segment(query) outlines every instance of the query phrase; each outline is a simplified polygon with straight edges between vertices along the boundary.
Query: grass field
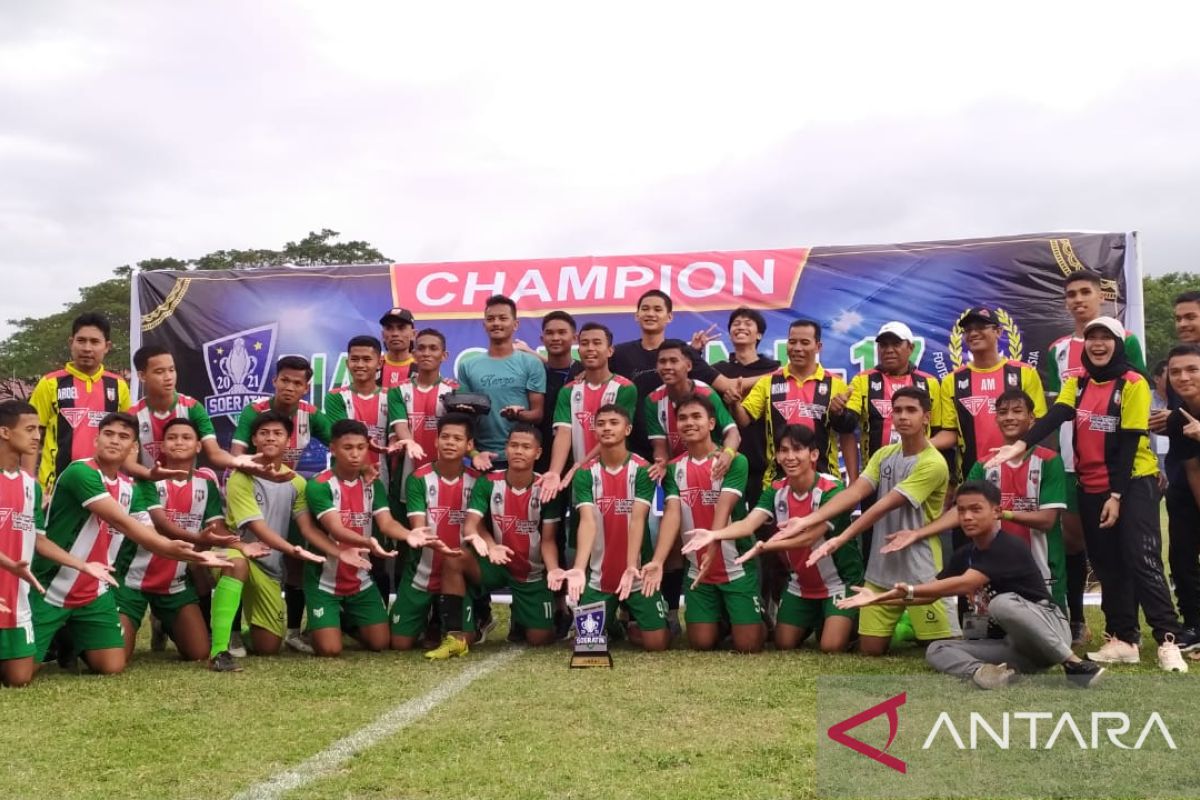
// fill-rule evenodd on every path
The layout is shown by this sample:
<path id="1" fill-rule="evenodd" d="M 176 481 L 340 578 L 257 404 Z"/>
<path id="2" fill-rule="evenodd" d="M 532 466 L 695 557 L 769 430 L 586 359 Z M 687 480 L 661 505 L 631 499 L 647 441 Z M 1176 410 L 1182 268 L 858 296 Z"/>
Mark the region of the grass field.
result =
<path id="1" fill-rule="evenodd" d="M 0 797 L 218 798 L 235 796 L 308 759 L 407 701 L 423 698 L 471 670 L 491 669 L 458 692 L 395 732 L 284 794 L 251 794 L 297 798 L 803 798 L 815 795 L 815 680 L 819 674 L 927 674 L 919 649 L 911 645 L 884 659 L 821 655 L 811 650 L 750 656 L 680 650 L 649 656 L 617 644 L 614 670 L 567 670 L 568 647 L 526 650 L 501 642 L 476 648 L 467 659 L 429 665 L 417 654 L 350 652 L 333 661 L 297 655 L 245 660 L 245 673 L 219 675 L 142 647 L 126 674 L 109 678 L 69 675 L 51 664 L 27 690 L 0 691 L 0 748 L 6 764 L 0 774 Z M 1154 672 L 1154 648 L 1146 646 L 1141 666 L 1121 668 L 1123 672 Z M 506 608 L 497 605 L 501 639 Z M 1091 609 L 1093 630 L 1100 630 L 1098 610 Z"/>

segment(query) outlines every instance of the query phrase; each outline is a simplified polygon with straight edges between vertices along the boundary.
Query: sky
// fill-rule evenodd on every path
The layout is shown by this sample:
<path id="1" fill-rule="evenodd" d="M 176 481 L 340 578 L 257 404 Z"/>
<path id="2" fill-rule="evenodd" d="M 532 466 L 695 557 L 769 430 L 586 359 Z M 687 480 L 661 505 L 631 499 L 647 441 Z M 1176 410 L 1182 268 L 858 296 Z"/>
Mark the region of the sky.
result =
<path id="1" fill-rule="evenodd" d="M 0 337 L 13 329 L 2 320 L 53 312 L 116 267 L 155 257 L 195 257 L 222 248 L 277 247 L 325 226 L 370 242 L 395 261 L 449 261 L 878 243 L 1066 230 L 1139 230 L 1145 271 L 1200 270 L 1200 103 L 1200 48 L 1195 47 L 1195 12 L 1186 5 L 1078 3 L 941 4 L 567 3 L 144 2 L 58 2 L 0 3 L 0 272 L 12 290 L 0 293 Z"/>

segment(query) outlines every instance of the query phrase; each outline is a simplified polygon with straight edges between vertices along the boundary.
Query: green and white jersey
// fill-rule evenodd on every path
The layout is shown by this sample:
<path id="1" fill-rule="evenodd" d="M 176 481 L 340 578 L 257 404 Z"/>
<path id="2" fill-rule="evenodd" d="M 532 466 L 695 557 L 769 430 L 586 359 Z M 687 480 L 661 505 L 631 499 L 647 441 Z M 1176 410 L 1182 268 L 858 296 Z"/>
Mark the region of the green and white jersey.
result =
<path id="1" fill-rule="evenodd" d="M 60 475 L 52 493 L 47 521 L 47 537 L 80 560 L 114 565 L 125 534 L 112 527 L 89 510 L 89 506 L 105 498 L 112 498 L 129 515 L 145 512 L 145 507 L 135 502 L 134 481 L 122 473 L 111 479 L 105 476 L 94 459 L 84 459 L 71 463 Z M 75 608 L 85 606 L 107 591 L 107 585 L 94 578 L 40 556 L 35 556 L 33 570 L 40 583 L 46 588 L 45 601 L 50 605 L 63 608 Z"/>
<path id="2" fill-rule="evenodd" d="M 541 553 L 542 527 L 547 522 L 557 522 L 561 519 L 560 502 L 557 498 L 543 505 L 537 485 L 531 485 L 521 489 L 515 488 L 507 481 L 507 471 L 494 471 L 477 479 L 473 487 L 467 513 L 481 516 L 496 542 L 512 550 L 513 555 L 505 567 L 514 581 L 530 583 L 545 579 L 545 564 Z"/>
<path id="3" fill-rule="evenodd" d="M 731 493 L 737 497 L 729 521 L 737 521 L 745 517 L 744 496 L 748 473 L 748 462 L 741 453 L 734 457 L 726 474 L 720 479 L 712 478 L 712 467 L 721 451 L 713 451 L 707 458 L 697 460 L 686 454 L 670 462 L 666 470 L 662 484 L 666 501 L 677 500 L 680 506 L 681 533 L 694 529 L 714 529 L 716 508 L 722 494 Z M 725 539 L 711 546 L 719 552 L 719 559 L 710 566 L 702 584 L 724 584 L 742 577 L 749 571 L 756 571 L 753 565 L 737 564 L 736 559 L 753 545 L 754 538 L 749 536 L 736 539 Z M 688 579 L 694 581 L 698 572 L 701 553 L 688 554 Z"/>
<path id="4" fill-rule="evenodd" d="M 135 505 L 148 511 L 162 509 L 172 523 L 194 534 L 198 534 L 206 524 L 224 516 L 221 493 L 214 474 L 206 469 L 199 469 L 187 480 L 137 481 L 135 485 Z M 151 594 L 176 594 L 186 589 L 186 563 L 155 554 L 128 538 L 122 545 L 117 558 L 116 573 L 126 587 Z M 143 521 L 148 527 L 153 525 L 148 513 Z"/>
<path id="5" fill-rule="evenodd" d="M 571 429 L 572 459 L 573 463 L 582 463 L 598 442 L 594 422 L 596 413 L 603 405 L 616 404 L 627 410 L 631 419 L 635 418 L 638 394 L 636 387 L 629 379 L 613 374 L 605 383 L 591 384 L 582 375 L 565 385 L 558 395 L 553 413 L 553 425 L 555 432 L 561 427 L 567 427 Z"/>
<path id="6" fill-rule="evenodd" d="M 386 488 L 379 478 L 369 485 L 359 478 L 349 481 L 342 479 L 331 469 L 322 472 L 307 482 L 306 497 L 309 509 L 319 522 L 329 519 L 330 515 L 336 514 L 342 526 L 359 535 L 369 538 L 375 536 L 374 521 L 375 516 L 388 510 Z M 318 584 L 321 590 L 337 596 L 352 596 L 374 585 L 369 570 L 355 568 L 336 559 L 329 558 L 322 564 L 306 564 L 305 569 L 316 574 Z M 337 542 L 340 549 L 353 549 L 354 545 Z"/>

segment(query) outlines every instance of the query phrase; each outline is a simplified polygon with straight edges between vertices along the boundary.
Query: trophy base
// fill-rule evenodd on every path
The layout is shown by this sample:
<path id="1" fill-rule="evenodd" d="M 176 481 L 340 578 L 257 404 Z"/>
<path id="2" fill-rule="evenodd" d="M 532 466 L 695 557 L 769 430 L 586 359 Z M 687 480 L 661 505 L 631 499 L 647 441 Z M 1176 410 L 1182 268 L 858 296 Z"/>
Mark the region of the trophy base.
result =
<path id="1" fill-rule="evenodd" d="M 613 661 L 610 653 L 605 652 L 603 653 L 573 653 L 570 662 L 569 667 L 573 669 L 580 668 L 613 668 Z"/>

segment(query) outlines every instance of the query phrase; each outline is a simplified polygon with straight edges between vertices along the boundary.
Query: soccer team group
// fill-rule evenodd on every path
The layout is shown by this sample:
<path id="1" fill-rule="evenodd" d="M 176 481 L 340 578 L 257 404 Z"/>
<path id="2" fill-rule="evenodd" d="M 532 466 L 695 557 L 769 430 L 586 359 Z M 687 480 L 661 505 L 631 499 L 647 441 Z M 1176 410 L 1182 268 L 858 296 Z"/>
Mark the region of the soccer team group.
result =
<path id="1" fill-rule="evenodd" d="M 1090 686 L 1109 664 L 1140 660 L 1140 608 L 1155 636 L 1160 667 L 1186 673 L 1184 653 L 1200 648 L 1200 421 L 1200 293 L 1184 293 L 1174 305 L 1179 344 L 1149 378 L 1137 339 L 1102 311 L 1101 276 L 1084 270 L 1064 279 L 1064 299 L 1076 327 L 1050 347 L 1044 373 L 1001 355 L 996 312 L 974 307 L 959 320 L 970 359 L 940 380 L 913 367 L 913 333 L 901 320 L 884 323 L 877 336 L 878 366 L 846 382 L 820 366 L 821 324 L 806 318 L 789 324 L 784 365 L 759 353 L 768 326 L 759 311 L 741 307 L 729 315 L 729 360 L 709 365 L 701 356 L 716 327 L 682 340 L 668 338 L 671 297 L 649 290 L 633 310 L 642 336 L 615 346 L 610 329 L 556 310 L 541 318 L 542 355 L 517 338 L 518 308 L 507 296 L 489 297 L 482 316 L 488 351 L 460 361 L 455 380 L 443 374 L 449 356 L 444 335 L 397 307 L 382 315 L 381 336 L 357 335 L 346 344 L 349 385 L 330 391 L 321 410 L 306 401 L 313 369 L 298 355 L 277 360 L 272 395 L 243 407 L 229 451 L 222 449 L 202 404 L 178 391 L 174 355 L 160 346 L 144 346 L 132 357 L 144 397 L 133 403 L 127 384 L 102 364 L 111 346 L 108 321 L 86 313 L 73 323 L 68 364 L 41 379 L 29 401 L 0 402 L 0 677 L 7 686 L 27 685 L 45 660 L 108 674 L 125 669 L 149 610 L 157 648 L 171 640 L 183 658 L 238 672 L 241 656 L 295 650 L 336 657 L 348 636 L 372 651 L 424 649 L 431 660 L 463 656 L 493 628 L 490 593 L 511 594 L 511 640 L 546 646 L 569 635 L 570 605 L 605 602 L 611 635 L 660 651 L 683 635 L 691 648 L 791 649 L 813 636 L 821 651 L 883 655 L 904 626 L 923 644 L 931 667 L 993 689 L 1024 673 L 1059 667 L 1073 683 Z M 1082 612 L 1088 560 L 1102 585 L 1104 644 L 1080 658 L 1091 639 Z M 1170 562 L 1180 617 L 1164 574 L 1158 507 L 1164 485 L 1171 517 Z M 295 471 L 312 438 L 329 446 L 330 467 L 307 479 Z M 1151 448 L 1152 432 L 1171 437 L 1165 468 Z M 457 409 L 462 392 L 487 398 L 474 415 Z"/>

